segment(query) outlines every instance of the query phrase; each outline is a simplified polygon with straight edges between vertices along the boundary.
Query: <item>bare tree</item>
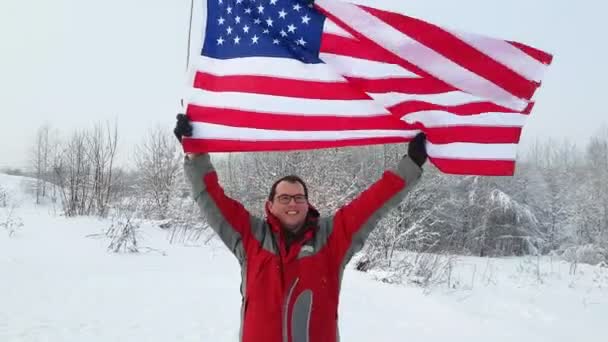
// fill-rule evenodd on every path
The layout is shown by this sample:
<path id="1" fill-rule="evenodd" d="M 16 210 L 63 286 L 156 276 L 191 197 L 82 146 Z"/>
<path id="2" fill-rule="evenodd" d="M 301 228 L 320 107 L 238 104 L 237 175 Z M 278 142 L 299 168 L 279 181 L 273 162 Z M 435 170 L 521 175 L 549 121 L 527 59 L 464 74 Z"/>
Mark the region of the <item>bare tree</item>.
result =
<path id="1" fill-rule="evenodd" d="M 183 154 L 180 150 L 175 138 L 162 127 L 158 126 L 149 131 L 144 141 L 137 147 L 135 157 L 136 165 L 138 172 L 141 176 L 135 186 L 144 194 L 151 203 L 150 214 L 154 214 L 157 218 L 162 219 L 166 218 L 168 214 L 170 201 L 175 194 L 176 188 L 182 174 L 182 166 Z"/>
<path id="2" fill-rule="evenodd" d="M 107 214 L 112 193 L 112 186 L 114 166 L 114 161 L 117 149 L 118 135 L 117 123 L 115 123 L 113 128 L 108 124 L 104 127 L 100 124 L 96 124 L 86 137 L 86 146 L 87 160 L 90 162 L 92 169 L 90 184 L 91 190 L 91 198 L 87 205 L 86 211 L 97 215 L 104 218 Z"/>
<path id="3" fill-rule="evenodd" d="M 88 215 L 86 203 L 87 204 L 90 197 L 89 188 L 87 185 L 91 167 L 87 158 L 86 143 L 86 133 L 83 131 L 78 131 L 73 133 L 70 139 L 61 147 L 61 157 L 57 160 L 54 166 L 54 171 L 59 188 L 64 212 L 66 216 Z"/>
<path id="4" fill-rule="evenodd" d="M 36 204 L 40 204 L 41 197 L 46 197 L 49 166 L 50 166 L 51 146 L 49 135 L 51 129 L 49 124 L 45 124 L 38 128 L 33 147 L 32 145 L 31 158 L 31 167 L 36 178 L 35 190 L 36 200 Z"/>

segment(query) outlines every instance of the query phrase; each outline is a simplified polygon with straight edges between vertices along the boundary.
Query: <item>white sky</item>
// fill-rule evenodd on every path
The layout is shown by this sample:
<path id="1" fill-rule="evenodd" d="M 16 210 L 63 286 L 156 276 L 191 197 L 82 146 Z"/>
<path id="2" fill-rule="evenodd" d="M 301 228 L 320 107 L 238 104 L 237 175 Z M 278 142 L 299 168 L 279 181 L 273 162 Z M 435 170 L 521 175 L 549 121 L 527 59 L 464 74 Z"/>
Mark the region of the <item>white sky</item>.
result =
<path id="1" fill-rule="evenodd" d="M 140 141 L 148 128 L 156 124 L 164 125 L 171 131 L 185 81 L 185 63 L 189 0 L 0 0 L 0 167 L 26 165 L 28 149 L 37 129 L 45 121 L 65 133 L 74 128 L 86 128 L 98 121 L 118 119 L 121 143 L 120 160 L 127 160 L 132 155 L 131 146 Z M 565 137 L 583 143 L 600 125 L 608 123 L 608 113 L 599 100 L 606 96 L 605 82 L 608 77 L 608 49 L 603 32 L 608 32 L 605 16 L 608 5 L 600 0 L 579 0 L 575 6 L 572 0 L 357 0 L 361 2 L 395 10 L 447 27 L 526 43 L 554 54 L 555 59 L 536 98 L 538 102 L 523 132 L 524 146 L 536 138 Z"/>

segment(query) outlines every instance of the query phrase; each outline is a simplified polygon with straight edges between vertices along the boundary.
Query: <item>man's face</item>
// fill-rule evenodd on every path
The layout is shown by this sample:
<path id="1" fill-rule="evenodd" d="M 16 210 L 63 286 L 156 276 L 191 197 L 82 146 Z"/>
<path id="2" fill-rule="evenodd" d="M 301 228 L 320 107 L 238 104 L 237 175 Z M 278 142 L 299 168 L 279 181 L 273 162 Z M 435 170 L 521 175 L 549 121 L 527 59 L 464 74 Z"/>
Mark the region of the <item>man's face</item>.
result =
<path id="1" fill-rule="evenodd" d="M 299 182 L 292 183 L 287 181 L 281 181 L 276 188 L 276 194 L 272 201 L 268 201 L 267 203 L 269 210 L 280 222 L 284 228 L 294 232 L 304 225 L 309 206 L 305 195 L 304 188 Z"/>

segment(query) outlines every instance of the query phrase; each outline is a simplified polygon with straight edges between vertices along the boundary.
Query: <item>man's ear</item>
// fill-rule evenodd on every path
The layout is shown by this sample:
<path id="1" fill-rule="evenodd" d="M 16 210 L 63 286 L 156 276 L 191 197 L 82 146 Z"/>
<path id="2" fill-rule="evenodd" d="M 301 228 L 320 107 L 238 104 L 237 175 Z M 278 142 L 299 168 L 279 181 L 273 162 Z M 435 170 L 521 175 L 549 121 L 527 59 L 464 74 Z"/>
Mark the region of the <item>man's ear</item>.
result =
<path id="1" fill-rule="evenodd" d="M 266 209 L 269 211 L 271 211 L 272 207 L 272 203 L 273 204 L 270 200 L 267 200 L 266 203 Z"/>

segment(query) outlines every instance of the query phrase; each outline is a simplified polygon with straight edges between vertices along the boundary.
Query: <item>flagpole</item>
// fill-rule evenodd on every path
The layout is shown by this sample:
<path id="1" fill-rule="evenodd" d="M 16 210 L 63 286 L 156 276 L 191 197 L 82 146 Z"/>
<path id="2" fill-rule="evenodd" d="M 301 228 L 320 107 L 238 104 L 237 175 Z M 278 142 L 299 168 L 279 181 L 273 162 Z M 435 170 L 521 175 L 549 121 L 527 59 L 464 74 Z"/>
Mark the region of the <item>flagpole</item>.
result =
<path id="1" fill-rule="evenodd" d="M 193 12 L 194 0 L 190 0 L 190 10 L 189 19 L 188 40 L 187 48 L 186 63 L 186 71 L 188 70 L 189 60 L 190 60 L 191 40 L 191 36 L 193 17 Z"/>
<path id="2" fill-rule="evenodd" d="M 188 32 L 187 45 L 187 49 L 185 65 L 185 72 L 187 73 L 188 72 L 189 62 L 190 60 L 191 42 L 192 25 L 193 21 L 193 14 L 194 0 L 190 0 L 190 6 L 189 21 Z M 184 102 L 183 97 L 180 101 L 180 104 L 183 112 L 184 109 Z"/>

